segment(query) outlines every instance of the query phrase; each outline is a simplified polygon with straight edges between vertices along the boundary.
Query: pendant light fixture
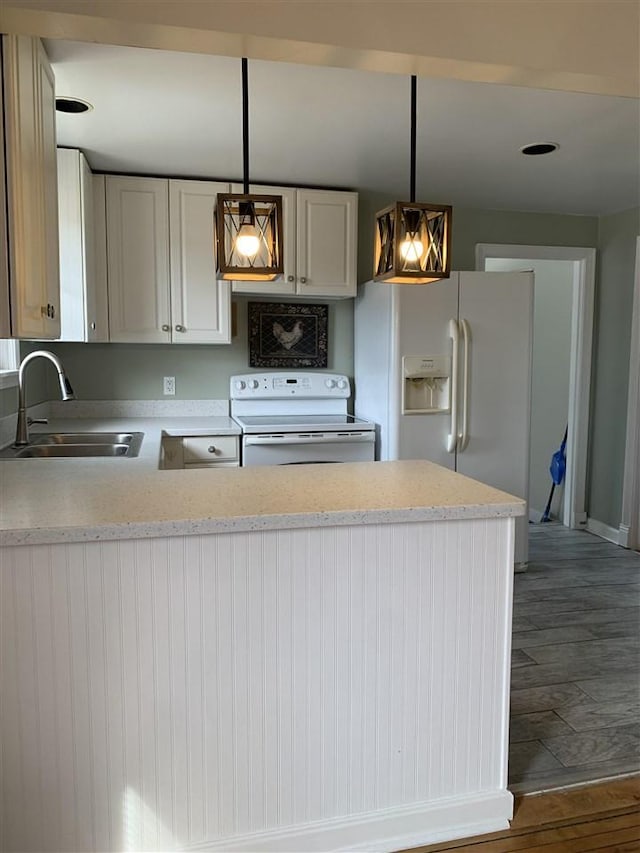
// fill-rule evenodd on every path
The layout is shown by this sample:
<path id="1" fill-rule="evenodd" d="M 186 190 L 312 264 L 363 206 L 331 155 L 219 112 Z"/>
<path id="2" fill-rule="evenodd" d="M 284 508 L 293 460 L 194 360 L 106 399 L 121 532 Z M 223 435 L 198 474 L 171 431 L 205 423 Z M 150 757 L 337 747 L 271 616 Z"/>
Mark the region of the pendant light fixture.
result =
<path id="1" fill-rule="evenodd" d="M 415 202 L 416 176 L 416 102 L 417 80 L 414 74 L 411 78 L 411 149 L 410 202 L 399 202 L 377 213 L 374 247 L 374 280 L 390 283 L 424 284 L 448 277 L 450 273 L 450 251 L 452 207 Z"/>
<path id="2" fill-rule="evenodd" d="M 243 193 L 217 194 L 215 214 L 215 226 L 217 277 L 226 280 L 253 281 L 271 281 L 283 274 L 282 196 L 249 194 L 248 70 L 246 58 L 242 58 L 243 130 Z"/>

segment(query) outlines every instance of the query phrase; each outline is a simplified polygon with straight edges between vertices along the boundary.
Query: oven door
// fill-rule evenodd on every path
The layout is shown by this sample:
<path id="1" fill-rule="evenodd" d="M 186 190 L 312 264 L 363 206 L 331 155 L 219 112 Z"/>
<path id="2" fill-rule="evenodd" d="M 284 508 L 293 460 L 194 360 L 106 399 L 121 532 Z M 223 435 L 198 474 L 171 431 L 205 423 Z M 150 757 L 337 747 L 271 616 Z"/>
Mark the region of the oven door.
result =
<path id="1" fill-rule="evenodd" d="M 354 432 L 340 433 L 335 432 L 319 433 L 291 433 L 243 435 L 242 467 L 251 466 L 374 461 L 375 455 L 375 431 Z"/>

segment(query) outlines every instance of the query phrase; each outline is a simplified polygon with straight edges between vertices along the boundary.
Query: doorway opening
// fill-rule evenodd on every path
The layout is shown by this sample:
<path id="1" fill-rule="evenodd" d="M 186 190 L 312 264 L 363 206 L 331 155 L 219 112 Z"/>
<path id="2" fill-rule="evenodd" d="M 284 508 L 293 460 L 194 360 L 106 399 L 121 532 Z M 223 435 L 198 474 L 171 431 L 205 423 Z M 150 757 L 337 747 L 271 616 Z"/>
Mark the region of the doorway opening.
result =
<path id="1" fill-rule="evenodd" d="M 535 270 L 535 304 L 532 397 L 532 425 L 529 502 L 531 509 L 530 519 L 538 522 L 545 509 L 552 481 L 548 471 L 552 453 L 559 449 L 566 429 L 566 472 L 562 491 L 555 492 L 552 507 L 555 518 L 570 528 L 586 528 L 586 476 L 595 275 L 595 248 L 487 244 L 476 244 L 476 269 L 481 270 Z"/>

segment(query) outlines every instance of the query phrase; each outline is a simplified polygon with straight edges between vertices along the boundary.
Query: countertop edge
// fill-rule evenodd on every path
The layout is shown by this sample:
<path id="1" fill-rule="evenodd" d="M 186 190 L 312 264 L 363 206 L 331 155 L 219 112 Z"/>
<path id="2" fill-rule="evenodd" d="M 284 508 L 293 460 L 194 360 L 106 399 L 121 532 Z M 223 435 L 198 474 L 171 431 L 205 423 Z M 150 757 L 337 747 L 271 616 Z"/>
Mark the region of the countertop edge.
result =
<path id="1" fill-rule="evenodd" d="M 322 512 L 240 516 L 227 518 L 212 518 L 105 524 L 82 527 L 58 527 L 5 530 L 0 532 L 0 547 L 81 543 L 231 533 L 344 526 L 430 522 L 434 521 L 514 518 L 525 514 L 525 502 L 514 503 L 387 509 L 342 510 Z"/>

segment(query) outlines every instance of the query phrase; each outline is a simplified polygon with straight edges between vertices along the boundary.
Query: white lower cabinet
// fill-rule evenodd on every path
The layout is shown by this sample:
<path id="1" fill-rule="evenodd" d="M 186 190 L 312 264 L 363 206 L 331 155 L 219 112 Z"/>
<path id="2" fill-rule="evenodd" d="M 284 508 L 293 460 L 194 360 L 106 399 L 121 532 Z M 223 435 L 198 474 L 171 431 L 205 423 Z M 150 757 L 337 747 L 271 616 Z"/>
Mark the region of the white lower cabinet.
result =
<path id="1" fill-rule="evenodd" d="M 233 282 L 233 293 L 332 298 L 349 298 L 357 296 L 357 193 L 320 190 L 296 189 L 258 185 L 250 187 L 251 192 L 282 195 L 283 201 L 284 276 L 275 282 Z M 243 187 L 234 185 L 232 191 L 241 192 Z"/>
<path id="2" fill-rule="evenodd" d="M 213 234 L 213 214 L 217 193 L 228 191 L 228 184 L 196 181 L 179 181 L 151 178 L 106 176 L 106 203 L 110 340 L 114 342 L 159 343 L 231 343 L 230 284 L 216 280 Z"/>
<path id="3" fill-rule="evenodd" d="M 208 436 L 166 436 L 162 438 L 161 467 L 166 470 L 173 469 L 185 469 L 231 467 L 238 467 L 240 463 L 239 458 L 239 438 L 235 435 L 210 435 Z"/>

